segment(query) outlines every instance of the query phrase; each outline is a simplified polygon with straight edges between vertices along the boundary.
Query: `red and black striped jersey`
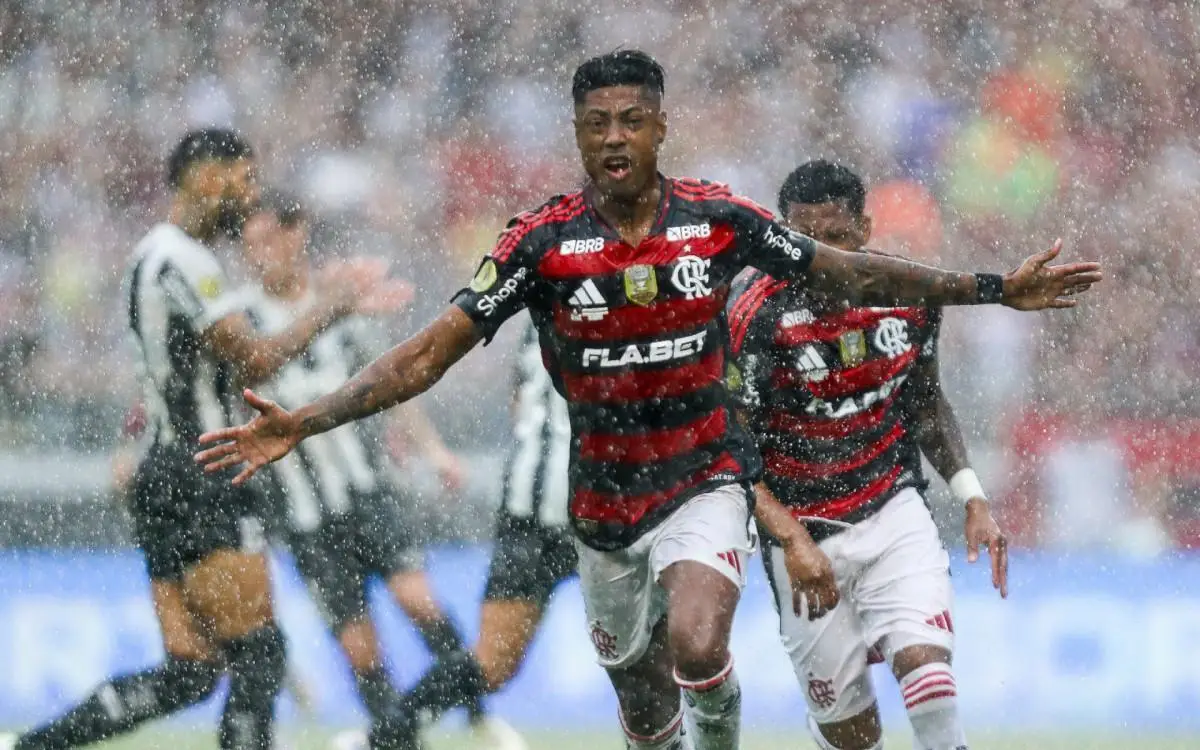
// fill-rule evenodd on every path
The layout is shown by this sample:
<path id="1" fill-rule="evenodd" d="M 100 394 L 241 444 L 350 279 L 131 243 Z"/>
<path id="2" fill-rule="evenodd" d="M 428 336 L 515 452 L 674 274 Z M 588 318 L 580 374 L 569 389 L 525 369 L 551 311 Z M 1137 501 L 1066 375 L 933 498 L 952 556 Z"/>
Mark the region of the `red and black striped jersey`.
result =
<path id="1" fill-rule="evenodd" d="M 692 496 L 718 485 L 758 479 L 762 463 L 751 439 L 734 417 L 734 402 L 726 387 L 728 332 L 724 312 L 733 278 L 751 264 L 781 277 L 801 278 L 812 260 L 815 242 L 778 224 L 769 212 L 718 183 L 661 177 L 662 197 L 655 223 L 647 237 L 635 247 L 623 241 L 593 207 L 590 190 L 553 198 L 539 209 L 514 217 L 480 266 L 470 286 L 457 295 L 454 302 L 472 318 L 487 341 L 515 312 L 528 307 L 537 330 L 546 366 L 568 405 L 572 430 L 570 511 L 573 527 L 584 542 L 602 550 L 627 546 Z"/>
<path id="2" fill-rule="evenodd" d="M 925 486 L 914 422 L 917 391 L 907 383 L 915 367 L 936 358 L 941 310 L 922 307 L 852 307 L 818 298 L 801 287 L 751 269 L 736 278 L 729 306 L 731 349 L 735 358 L 731 387 L 749 418 L 749 424 L 763 454 L 765 483 L 799 517 L 819 517 L 853 523 L 866 518 L 903 487 Z M 837 526 L 815 522 L 809 525 L 814 537 L 828 536 Z"/>

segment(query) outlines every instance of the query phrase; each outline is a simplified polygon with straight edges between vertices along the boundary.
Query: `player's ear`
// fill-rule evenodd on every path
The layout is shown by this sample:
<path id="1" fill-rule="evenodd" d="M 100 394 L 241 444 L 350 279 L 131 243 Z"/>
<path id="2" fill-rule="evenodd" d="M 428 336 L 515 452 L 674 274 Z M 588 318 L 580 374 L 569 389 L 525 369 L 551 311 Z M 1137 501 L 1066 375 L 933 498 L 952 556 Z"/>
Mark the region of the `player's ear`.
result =
<path id="1" fill-rule="evenodd" d="M 863 213 L 858 220 L 862 244 L 865 245 L 869 242 L 872 234 L 873 226 L 873 221 L 871 215 Z"/>
<path id="2" fill-rule="evenodd" d="M 656 146 L 661 146 L 664 142 L 666 138 L 668 128 L 667 125 L 667 117 L 665 112 L 660 111 L 657 115 L 655 125 L 656 131 Z"/>

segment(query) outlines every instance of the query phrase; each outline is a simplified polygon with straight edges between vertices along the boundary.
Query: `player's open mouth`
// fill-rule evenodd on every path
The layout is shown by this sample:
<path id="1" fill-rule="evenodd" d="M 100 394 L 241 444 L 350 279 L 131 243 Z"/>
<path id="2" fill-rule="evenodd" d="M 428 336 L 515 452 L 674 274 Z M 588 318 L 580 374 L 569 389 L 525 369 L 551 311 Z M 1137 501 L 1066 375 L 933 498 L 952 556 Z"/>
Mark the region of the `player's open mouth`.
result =
<path id="1" fill-rule="evenodd" d="M 607 175 L 614 181 L 619 181 L 624 179 L 629 176 L 632 170 L 632 164 L 630 158 L 626 156 L 611 156 L 606 158 L 602 161 L 602 165 Z"/>

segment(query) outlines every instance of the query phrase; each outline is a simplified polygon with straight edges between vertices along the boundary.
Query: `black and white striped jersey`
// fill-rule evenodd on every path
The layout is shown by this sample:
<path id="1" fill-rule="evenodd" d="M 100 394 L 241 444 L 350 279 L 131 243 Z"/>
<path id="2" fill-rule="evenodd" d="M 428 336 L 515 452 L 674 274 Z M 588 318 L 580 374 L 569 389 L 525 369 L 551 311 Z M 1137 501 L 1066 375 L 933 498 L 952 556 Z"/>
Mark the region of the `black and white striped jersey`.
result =
<path id="1" fill-rule="evenodd" d="M 516 518 L 531 518 L 546 526 L 565 526 L 568 520 L 569 478 L 571 431 L 567 403 L 557 391 L 544 365 L 537 332 L 531 321 L 527 320 L 516 367 L 516 394 L 514 414 L 513 449 L 508 458 L 502 503 L 502 511 Z"/>
<path id="2" fill-rule="evenodd" d="M 238 309 L 237 297 L 229 293 L 224 271 L 210 248 L 187 235 L 180 227 L 166 222 L 155 226 L 136 246 L 126 281 L 128 323 L 140 355 L 139 367 L 150 431 L 155 442 L 165 446 L 180 443 L 190 451 L 201 433 L 231 425 L 235 387 L 233 367 L 207 354 L 200 337 L 212 324 Z"/>
<path id="3" fill-rule="evenodd" d="M 385 458 L 385 446 L 376 418 L 344 425 L 334 430 L 308 438 L 287 456 L 272 465 L 275 476 L 289 503 L 291 525 L 297 531 L 311 531 L 319 526 L 325 514 L 344 514 L 352 508 L 356 494 L 391 490 L 390 464 Z M 367 319 L 352 317 L 336 323 L 315 339 L 301 356 L 284 366 L 261 392 L 288 410 L 305 405 L 335 390 L 371 361 L 377 349 Z M 242 289 L 238 296 L 256 329 L 266 335 L 273 335 L 290 327 L 316 299 L 311 294 L 295 301 L 282 300 L 269 295 L 259 287 Z"/>

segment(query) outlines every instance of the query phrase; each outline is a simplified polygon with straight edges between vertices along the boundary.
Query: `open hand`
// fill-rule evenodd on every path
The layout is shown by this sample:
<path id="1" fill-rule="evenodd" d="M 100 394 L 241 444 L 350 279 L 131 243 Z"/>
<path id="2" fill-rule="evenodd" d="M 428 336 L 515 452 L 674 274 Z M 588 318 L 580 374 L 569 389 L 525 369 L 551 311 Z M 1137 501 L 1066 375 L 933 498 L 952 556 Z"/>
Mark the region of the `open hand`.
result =
<path id="1" fill-rule="evenodd" d="M 1004 275 L 1002 305 L 1025 311 L 1074 307 L 1078 301 L 1072 297 L 1088 290 L 1092 285 L 1102 280 L 1101 265 L 1094 262 L 1079 262 L 1052 266 L 1048 264 L 1060 254 L 1063 242 L 1059 238 L 1049 250 L 1030 256 L 1014 271 Z"/>
<path id="2" fill-rule="evenodd" d="M 209 432 L 200 436 L 199 441 L 202 445 L 215 443 L 214 447 L 201 451 L 193 457 L 209 473 L 245 464 L 233 480 L 234 485 L 241 485 L 264 466 L 281 458 L 293 449 L 301 440 L 299 424 L 292 414 L 274 402 L 260 397 L 247 388 L 243 393 L 245 401 L 260 413 L 247 424 Z"/>
<path id="3" fill-rule="evenodd" d="M 1007 541 L 998 524 L 992 516 L 987 502 L 981 498 L 971 498 L 966 506 L 965 537 L 969 563 L 974 563 L 978 561 L 981 546 L 987 549 L 991 562 L 993 587 L 999 591 L 1002 598 L 1006 598 L 1008 591 L 1008 566 Z"/>

